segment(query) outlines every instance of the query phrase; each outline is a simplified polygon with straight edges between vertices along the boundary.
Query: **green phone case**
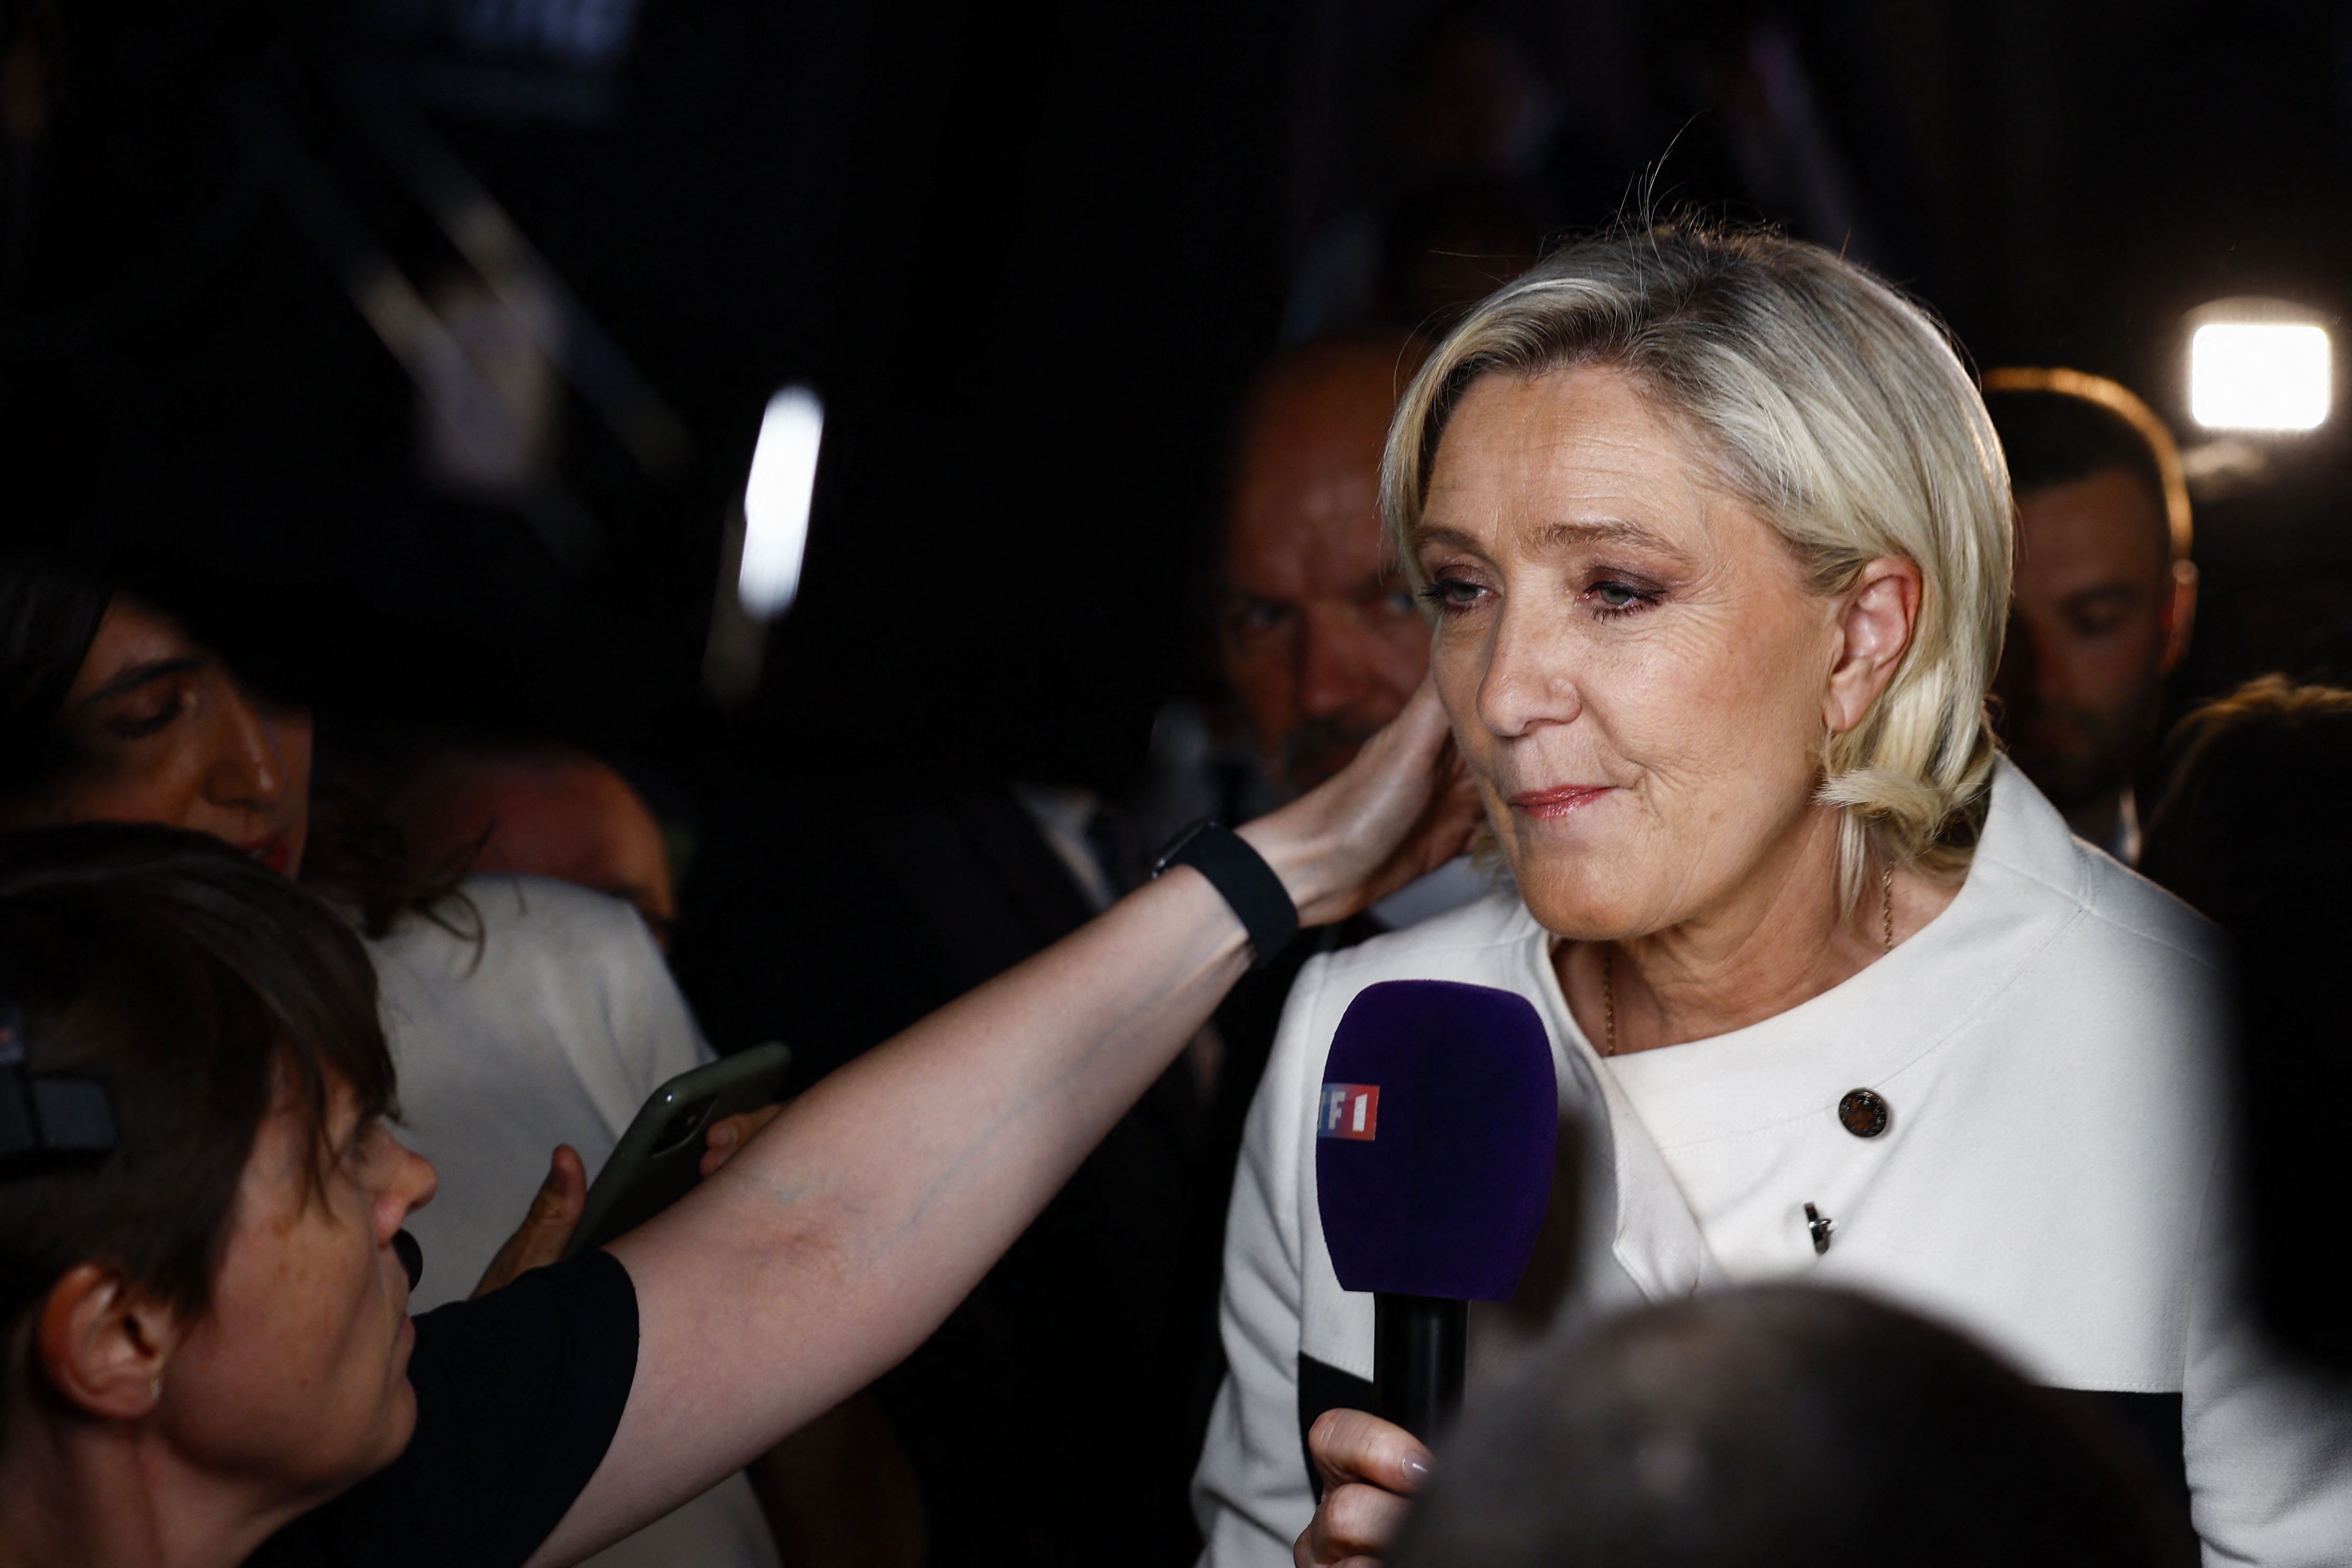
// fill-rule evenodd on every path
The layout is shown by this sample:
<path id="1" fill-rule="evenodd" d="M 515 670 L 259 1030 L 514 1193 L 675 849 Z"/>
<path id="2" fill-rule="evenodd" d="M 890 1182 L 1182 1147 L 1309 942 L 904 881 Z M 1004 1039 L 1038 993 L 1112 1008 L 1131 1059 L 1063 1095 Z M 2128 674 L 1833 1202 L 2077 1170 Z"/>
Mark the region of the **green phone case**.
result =
<path id="1" fill-rule="evenodd" d="M 697 1185 L 707 1130 L 713 1121 L 770 1104 L 783 1084 L 793 1055 L 782 1042 L 768 1042 L 677 1076 L 657 1089 L 641 1109 L 589 1188 L 582 1215 L 563 1255 L 569 1258 L 624 1235 L 668 1207 Z"/>

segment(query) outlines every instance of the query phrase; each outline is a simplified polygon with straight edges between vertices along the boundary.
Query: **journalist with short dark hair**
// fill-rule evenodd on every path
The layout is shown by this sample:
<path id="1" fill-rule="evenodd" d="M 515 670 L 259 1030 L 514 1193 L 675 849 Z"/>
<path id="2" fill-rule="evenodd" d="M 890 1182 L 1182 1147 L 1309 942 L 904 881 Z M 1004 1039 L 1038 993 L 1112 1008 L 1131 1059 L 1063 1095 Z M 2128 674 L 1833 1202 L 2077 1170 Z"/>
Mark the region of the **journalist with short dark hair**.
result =
<path id="1" fill-rule="evenodd" d="M 205 836 L 145 825 L 83 824 L 0 837 L 0 1299 L 10 1357 L 0 1375 L 0 1563 L 570 1563 L 678 1506 L 866 1384 L 929 1333 L 1122 1111 L 1161 1072 L 1252 959 L 1301 924 L 1344 918 L 1458 850 L 1471 809 L 1445 758 L 1443 714 L 1425 690 L 1346 773 L 1267 819 L 1201 837 L 1193 852 L 1065 941 L 866 1055 L 796 1100 L 677 1207 L 616 1242 L 411 1321 L 402 1225 L 433 1196 L 434 1171 L 394 1135 L 396 1088 L 367 953 L 338 914 L 271 868 Z"/>
<path id="2" fill-rule="evenodd" d="M 1433 621 L 1432 670 L 1513 882 L 1468 908 L 1308 963 L 1298 979 L 1248 1128 L 1227 1230 L 1223 1328 L 1230 1368 L 1195 1482 L 1211 1568 L 1335 1562 L 1379 1552 L 1412 1485 L 1412 1434 L 1318 1448 L 1331 1484 L 1317 1500 L 1301 1429 L 1327 1407 L 1367 1407 L 1374 1303 L 1339 1288 L 1317 1218 L 1315 1111 L 1324 1060 L 1349 1001 L 1371 983 L 1448 979 L 1517 991 L 1543 1020 L 1580 1164 L 1583 1214 L 1546 1216 L 1580 1238 L 1559 1298 L 1472 1320 L 1466 1410 L 1512 1383 L 1516 1318 L 1565 1321 L 1734 1284 L 1796 1279 L 1863 1288 L 1958 1326 L 2042 1382 L 2137 1421 L 2214 1562 L 2339 1564 L 2352 1538 L 2352 1415 L 2265 1352 L 2235 1283 L 2220 943 L 2194 912 L 2087 845 L 1993 742 L 1984 710 L 2010 597 L 2011 493 L 1984 402 L 1946 337 L 1914 304 L 1829 251 L 1767 234 L 1675 226 L 1569 247 L 1476 308 L 1423 366 L 1391 430 L 1383 512 Z"/>

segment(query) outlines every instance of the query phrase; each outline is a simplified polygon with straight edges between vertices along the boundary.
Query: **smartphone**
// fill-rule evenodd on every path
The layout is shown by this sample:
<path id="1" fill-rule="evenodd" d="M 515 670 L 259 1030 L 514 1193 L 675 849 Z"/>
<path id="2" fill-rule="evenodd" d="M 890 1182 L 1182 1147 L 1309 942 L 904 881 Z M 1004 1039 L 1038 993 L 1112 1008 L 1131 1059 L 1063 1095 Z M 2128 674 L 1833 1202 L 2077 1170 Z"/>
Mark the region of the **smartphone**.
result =
<path id="1" fill-rule="evenodd" d="M 781 1042 L 768 1042 L 681 1074 L 658 1088 L 644 1105 L 589 1188 L 582 1215 L 563 1256 L 569 1258 L 622 1236 L 670 1206 L 698 1184 L 708 1130 L 714 1121 L 771 1104 L 785 1081 L 793 1053 Z"/>

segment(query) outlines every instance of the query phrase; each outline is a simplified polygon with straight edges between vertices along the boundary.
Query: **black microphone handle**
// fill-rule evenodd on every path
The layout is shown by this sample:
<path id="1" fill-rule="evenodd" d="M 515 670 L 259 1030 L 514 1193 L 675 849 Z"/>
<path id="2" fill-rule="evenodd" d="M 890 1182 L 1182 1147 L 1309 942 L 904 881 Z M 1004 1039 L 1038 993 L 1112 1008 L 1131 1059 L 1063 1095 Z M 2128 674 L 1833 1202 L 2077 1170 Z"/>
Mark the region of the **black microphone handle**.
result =
<path id="1" fill-rule="evenodd" d="M 1377 1293 L 1376 1299 L 1375 1356 L 1375 1414 L 1408 1430 L 1426 1444 L 1450 1426 L 1462 1405 L 1466 1348 L 1466 1301 L 1407 1294 Z"/>

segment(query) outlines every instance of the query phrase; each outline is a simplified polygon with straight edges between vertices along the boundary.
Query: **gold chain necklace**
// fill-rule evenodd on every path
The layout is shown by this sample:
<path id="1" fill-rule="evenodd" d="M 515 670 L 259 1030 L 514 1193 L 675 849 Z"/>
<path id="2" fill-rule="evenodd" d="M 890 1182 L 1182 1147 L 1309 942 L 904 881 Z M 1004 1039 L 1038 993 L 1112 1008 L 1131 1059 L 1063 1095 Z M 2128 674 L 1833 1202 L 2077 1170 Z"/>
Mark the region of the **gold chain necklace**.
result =
<path id="1" fill-rule="evenodd" d="M 1604 944 L 1601 955 L 1605 1029 L 1605 1045 L 1601 1055 L 1613 1058 L 1617 1049 L 1617 1035 L 1613 996 L 1613 948 Z M 1884 951 L 1890 952 L 1893 945 L 1892 886 L 1894 868 L 1891 863 L 1884 871 L 1882 879 L 1882 932 Z"/>

